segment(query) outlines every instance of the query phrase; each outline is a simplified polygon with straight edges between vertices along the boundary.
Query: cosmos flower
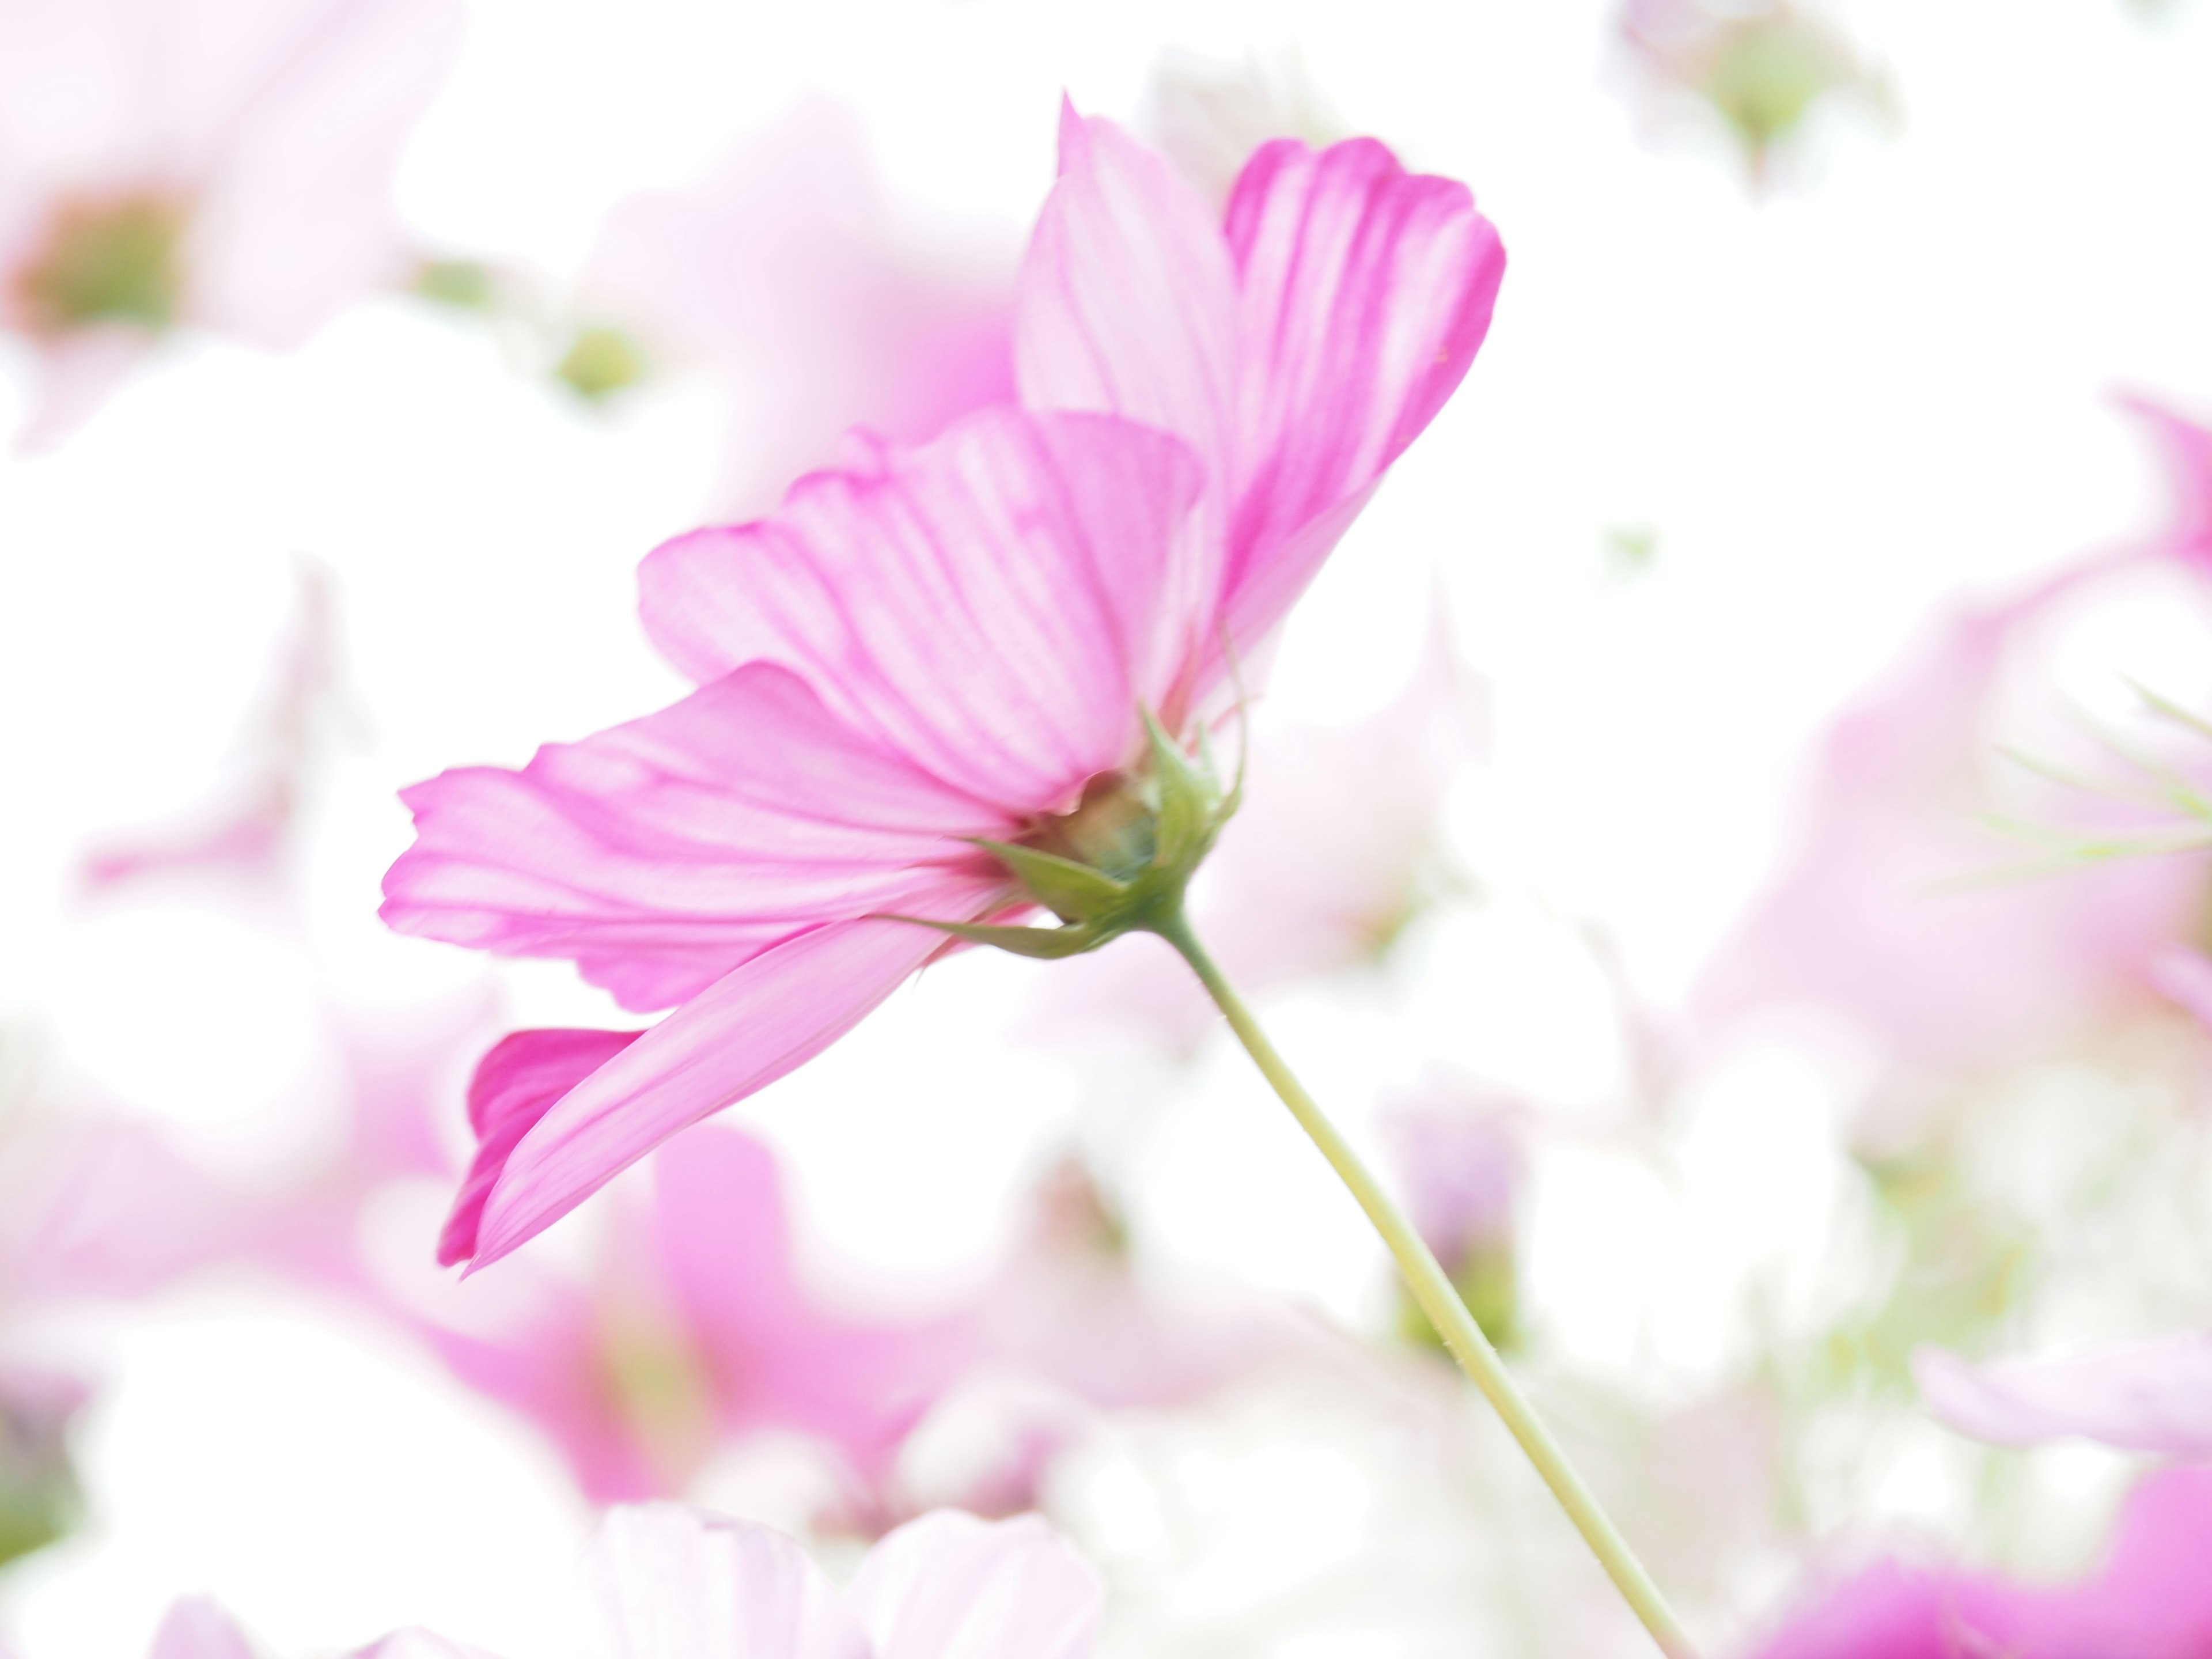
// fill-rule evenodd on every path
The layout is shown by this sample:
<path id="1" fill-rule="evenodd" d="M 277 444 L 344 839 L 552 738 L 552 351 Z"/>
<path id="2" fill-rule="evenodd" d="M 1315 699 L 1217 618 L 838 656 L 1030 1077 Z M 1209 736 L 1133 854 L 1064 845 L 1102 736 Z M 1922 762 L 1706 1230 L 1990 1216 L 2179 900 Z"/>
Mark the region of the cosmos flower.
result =
<path id="1" fill-rule="evenodd" d="M 85 416 L 161 336 L 190 325 L 278 349 L 295 345 L 341 307 L 404 273 L 407 260 L 388 192 L 399 149 L 443 75 L 459 40 L 459 7 L 451 0 L 313 0 L 283 7 L 252 0 L 88 0 L 58 7 L 39 0 L 7 0 L 0 5 L 0 329 L 22 338 L 37 361 L 40 391 L 21 442 L 52 441 Z"/>
<path id="2" fill-rule="evenodd" d="M 702 690 L 671 708 L 578 744 L 545 747 L 522 772 L 465 769 L 407 791 L 418 841 L 386 876 L 385 917 L 399 930 L 514 954 L 565 956 L 629 1008 L 677 1012 L 573 1077 L 572 1087 L 487 1120 L 475 1184 L 445 1248 L 480 1265 L 508 1252 L 668 1136 L 775 1079 L 833 1042 L 944 945 L 933 928 L 1020 917 L 1048 875 L 1069 903 L 1199 856 L 1214 826 L 1163 805 L 1200 707 L 1262 643 L 1384 474 L 1459 383 L 1486 330 L 1504 256 L 1462 185 L 1406 173 L 1380 144 L 1358 140 L 1317 153 L 1285 140 L 1255 155 L 1219 226 L 1189 186 L 1112 125 L 1067 114 L 1061 175 L 1036 231 L 1018 298 L 1015 361 L 1026 407 L 984 409 L 918 448 L 872 443 L 846 469 L 800 479 L 770 520 L 684 536 L 655 551 L 641 573 L 647 631 Z"/>
<path id="3" fill-rule="evenodd" d="M 2127 1659 L 2191 1659 L 2212 1649 L 2212 1577 L 2202 1570 L 2212 1545 L 2212 1470 L 2166 1471 L 2143 1482 L 2130 1497 L 2100 1570 L 2075 1584 L 2033 1587 L 1987 1576 L 1883 1564 L 1850 1579 L 1791 1620 L 1774 1638 L 1756 1650 L 1757 1659 L 1956 1659 L 1967 1655 L 2004 1655 L 2008 1659 L 2080 1659 L 2091 1655 L 2127 1656 Z"/>

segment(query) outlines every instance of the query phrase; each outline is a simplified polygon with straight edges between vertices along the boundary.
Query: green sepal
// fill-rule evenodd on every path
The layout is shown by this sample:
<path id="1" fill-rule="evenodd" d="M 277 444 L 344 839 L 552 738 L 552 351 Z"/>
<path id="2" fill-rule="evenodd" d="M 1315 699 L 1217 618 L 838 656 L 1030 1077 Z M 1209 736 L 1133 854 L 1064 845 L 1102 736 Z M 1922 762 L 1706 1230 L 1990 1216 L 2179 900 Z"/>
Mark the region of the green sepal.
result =
<path id="1" fill-rule="evenodd" d="M 1086 925 L 1042 927 L 952 922 L 886 914 L 877 918 L 926 927 L 972 943 L 991 945 L 1018 955 L 1040 959 L 1062 959 L 1095 948 L 1113 935 Z"/>
<path id="2" fill-rule="evenodd" d="M 978 837 L 973 842 L 994 855 L 1021 883 L 1030 894 L 1066 922 L 1096 921 L 1123 905 L 1128 897 L 1128 885 L 1098 869 L 1036 848 Z"/>
<path id="3" fill-rule="evenodd" d="M 1180 747 L 1165 732 L 1148 708 L 1139 709 L 1148 737 L 1158 803 L 1155 862 L 1170 868 L 1191 865 L 1204 850 L 1213 832 L 1213 791 L 1208 781 L 1192 765 Z"/>

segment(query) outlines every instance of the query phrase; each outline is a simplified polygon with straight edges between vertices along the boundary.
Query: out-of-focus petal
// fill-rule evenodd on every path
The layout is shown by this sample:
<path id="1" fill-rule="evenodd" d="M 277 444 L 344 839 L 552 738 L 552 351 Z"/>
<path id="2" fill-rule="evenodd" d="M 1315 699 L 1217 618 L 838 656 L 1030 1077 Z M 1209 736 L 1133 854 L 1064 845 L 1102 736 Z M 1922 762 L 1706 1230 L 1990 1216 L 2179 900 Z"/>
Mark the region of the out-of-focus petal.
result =
<path id="1" fill-rule="evenodd" d="M 1030 812 L 1071 806 L 1088 777 L 1129 760 L 1137 738 L 1136 703 L 1158 699 L 1173 648 L 1162 634 L 1182 620 L 1163 608 L 1200 478 L 1184 446 L 1164 434 L 1105 416 L 1027 414 L 1000 407 L 979 412 L 922 447 L 894 453 L 880 476 L 818 473 L 797 483 L 775 516 L 743 527 L 696 532 L 659 548 L 641 568 L 643 618 L 657 645 L 687 674 L 707 681 L 750 661 L 780 662 L 805 678 L 830 708 L 969 796 Z"/>
<path id="2" fill-rule="evenodd" d="M 2212 1553 L 2212 1469 L 2166 1470 L 2143 1481 L 2129 1498 L 2102 1569 L 2080 1583 L 2049 1588 L 1984 1576 L 1911 1569 L 1884 1562 L 1821 1597 L 1756 1651 L 1758 1659 L 1963 1659 L 1986 1655 L 2012 1659 L 2193 1659 L 2212 1649 L 2212 1575 L 2203 1569 Z"/>
<path id="3" fill-rule="evenodd" d="M 1988 726 L 2014 646 L 2061 602 L 2111 567 L 2090 562 L 2065 570 L 2016 599 L 1960 610 L 1942 622 L 1887 678 L 1839 720 L 1826 738 L 1806 806 L 1802 848 L 1708 970 L 1697 998 L 1709 1016 L 1728 1017 L 1753 1007 L 1810 1001 L 1844 1010 L 1908 1063 L 1968 1065 L 2022 1041 L 2045 1044 L 2101 1010 L 2141 994 L 2153 954 L 2191 927 L 2203 875 L 2189 860 L 2131 857 L 2036 879 L 1983 880 L 2019 854 L 1984 826 L 1995 750 Z M 2114 835 L 2141 828 L 2114 805 L 2079 793 L 2049 809 Z"/>
<path id="4" fill-rule="evenodd" d="M 410 255 L 392 200 L 390 182 L 412 127 L 444 79 L 459 48 L 464 9 L 452 0 L 325 0 L 284 9 L 285 28 L 264 28 L 271 49 L 252 90 L 212 125 L 211 138 L 221 152 L 205 163 L 210 185 L 197 204 L 191 238 L 188 307 L 194 319 L 242 338 L 279 349 L 295 346 L 341 305 L 401 276 Z"/>
<path id="5" fill-rule="evenodd" d="M 441 1236 L 437 1259 L 444 1266 L 473 1256 L 484 1203 L 519 1141 L 563 1095 L 642 1034 L 638 1032 L 570 1029 L 517 1031 L 495 1044 L 477 1067 L 468 1091 L 468 1113 L 479 1145 Z"/>
<path id="6" fill-rule="evenodd" d="M 720 1517 L 677 1504 L 617 1507 L 609 1512 L 592 1547 L 591 1563 L 608 1612 L 617 1659 L 873 1659 L 866 1636 L 826 1578 L 797 1543 L 764 1526 Z"/>
<path id="7" fill-rule="evenodd" d="M 2148 975 L 2154 988 L 2212 1031 L 2212 958 L 2191 945 L 2175 944 L 2158 951 L 2151 959 Z"/>
<path id="8" fill-rule="evenodd" d="M 1506 262 L 1498 234 L 1459 182 L 1406 172 L 1383 144 L 1357 138 L 1317 151 L 1289 138 L 1264 145 L 1244 168 L 1224 221 L 1238 277 L 1240 357 L 1231 540 L 1224 580 L 1224 615 L 1232 637 L 1247 650 L 1259 643 L 1310 581 L 1361 501 L 1460 385 L 1487 331 Z"/>
<path id="9" fill-rule="evenodd" d="M 149 1651 L 149 1659 L 255 1659 L 254 1647 L 234 1617 L 213 1600 L 203 1597 L 186 1597 L 173 1602 L 157 1629 Z"/>
<path id="10" fill-rule="evenodd" d="M 1013 398 L 1010 321 L 1013 253 L 969 226 L 919 224 L 909 206 L 887 200 L 858 118 L 827 99 L 811 99 L 751 140 L 695 189 L 633 197 L 611 212 L 583 283 L 592 300 L 641 335 L 651 356 L 705 361 L 724 382 L 732 406 L 729 477 L 720 496 L 731 516 L 750 518 L 772 508 L 792 479 L 835 461 L 840 434 L 858 424 L 905 443 L 923 441 L 975 408 Z"/>
<path id="11" fill-rule="evenodd" d="M 2212 570 L 2212 429 L 2148 399 L 2126 396 L 2120 404 L 2148 425 L 2166 465 L 2173 498 L 2173 521 L 2160 539 L 2172 552 L 2204 570 Z"/>
<path id="12" fill-rule="evenodd" d="M 515 1147 L 488 1200 L 479 1227 L 477 1266 L 485 1265 L 515 1249 L 667 1138 L 785 1075 L 840 1038 L 943 945 L 942 936 L 921 925 L 873 920 L 831 923 L 803 932 L 738 968 L 640 1037 L 564 1096 Z M 1003 886 L 950 880 L 916 905 L 913 914 L 943 920 L 969 919 L 987 910 Z"/>
<path id="13" fill-rule="evenodd" d="M 848 1592 L 848 1601 L 872 1640 L 876 1659 L 1085 1659 L 1093 1650 L 1103 1601 L 1103 1587 L 1095 1570 L 1043 1520 L 1032 1516 L 991 1523 L 952 1510 L 925 1516 L 888 1534 L 870 1552 Z"/>
<path id="14" fill-rule="evenodd" d="M 546 745 L 520 773 L 483 767 L 450 771 L 403 793 L 416 817 L 417 840 L 386 875 L 384 918 L 398 930 L 513 954 L 567 956 L 627 1006 L 645 1011 L 678 1003 L 811 921 L 906 909 L 914 893 L 970 854 L 959 837 L 1008 833 L 1010 817 L 945 786 L 882 743 L 833 715 L 804 682 L 775 665 L 756 664 L 727 675 L 669 708 L 573 744 Z"/>
<path id="15" fill-rule="evenodd" d="M 866 1478 L 882 1476 L 904 1434 L 971 1353 L 960 1322 L 905 1327 L 845 1323 L 825 1315 L 796 1276 L 789 1223 L 775 1162 L 768 1147 L 741 1133 L 706 1125 L 655 1158 L 653 1225 L 667 1282 L 717 1382 L 724 1418 L 738 1425 L 769 1421 L 817 1433 L 840 1447 Z"/>
<path id="16" fill-rule="evenodd" d="M 1943 1350 L 1923 1349 L 1913 1357 L 1913 1375 L 1929 1410 L 1950 1427 L 1972 1437 L 2005 1445 L 2027 1446 L 2075 1436 L 2124 1449 L 2191 1458 L 2212 1455 L 2212 1336 L 2193 1334 L 2114 1346 L 2064 1358 L 1972 1364 Z"/>

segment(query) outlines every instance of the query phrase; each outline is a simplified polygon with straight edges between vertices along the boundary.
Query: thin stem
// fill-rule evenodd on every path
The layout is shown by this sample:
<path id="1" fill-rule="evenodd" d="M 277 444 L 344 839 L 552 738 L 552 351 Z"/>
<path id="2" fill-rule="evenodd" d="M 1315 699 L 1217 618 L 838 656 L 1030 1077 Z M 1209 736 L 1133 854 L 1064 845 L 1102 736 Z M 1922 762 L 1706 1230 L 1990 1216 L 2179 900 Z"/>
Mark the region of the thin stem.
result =
<path id="1" fill-rule="evenodd" d="M 1160 922 L 1156 929 L 1188 963 L 1260 1070 L 1354 1197 L 1394 1255 L 1412 1293 L 1464 1372 L 1485 1395 L 1667 1659 L 1695 1659 L 1695 1650 L 1653 1581 L 1535 1413 L 1419 1233 L 1285 1063 L 1261 1027 L 1178 914 Z"/>

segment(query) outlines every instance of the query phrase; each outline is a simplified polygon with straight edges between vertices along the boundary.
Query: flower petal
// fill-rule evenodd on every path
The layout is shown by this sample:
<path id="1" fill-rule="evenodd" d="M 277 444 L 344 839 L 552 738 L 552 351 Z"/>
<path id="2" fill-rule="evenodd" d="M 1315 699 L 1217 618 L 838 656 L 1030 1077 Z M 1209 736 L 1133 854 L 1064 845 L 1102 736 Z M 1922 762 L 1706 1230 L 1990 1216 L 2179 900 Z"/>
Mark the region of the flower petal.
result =
<path id="1" fill-rule="evenodd" d="M 479 767 L 448 772 L 403 793 L 416 818 L 417 841 L 386 876 L 384 919 L 398 930 L 510 954 L 567 956 L 626 1006 L 646 1011 L 677 1004 L 808 923 L 908 908 L 915 895 L 942 880 L 944 865 L 973 860 L 960 836 L 1007 834 L 1012 819 L 944 786 L 883 744 L 833 716 L 800 679 L 774 665 L 759 663 L 721 678 L 669 708 L 572 744 L 548 744 L 520 772 Z"/>
<path id="2" fill-rule="evenodd" d="M 828 1580 L 796 1542 L 765 1526 L 711 1515 L 678 1504 L 659 1503 L 611 1509 L 591 1547 L 591 1562 L 612 1629 L 617 1659 L 872 1659 L 868 1640 Z"/>
<path id="3" fill-rule="evenodd" d="M 1162 603 L 1199 488 L 1199 471 L 1182 445 L 1159 433 L 1098 416 L 1031 416 L 1002 406 L 978 412 L 925 447 L 890 452 L 880 474 L 817 473 L 796 483 L 776 515 L 745 526 L 696 532 L 657 549 L 641 568 L 643 617 L 658 646 L 686 673 L 708 680 L 753 660 L 779 661 L 805 678 L 830 709 L 957 790 L 1022 814 L 1070 805 L 1088 777 L 1128 760 L 1137 742 L 1136 702 L 1156 696 L 1164 660 Z"/>
<path id="4" fill-rule="evenodd" d="M 1104 1589 L 1096 1570 L 1048 1525 L 1034 1515 L 994 1523 L 955 1510 L 939 1510 L 897 1528 L 871 1550 L 848 1593 L 848 1602 L 872 1638 L 877 1659 L 1085 1659 L 1095 1645 Z"/>
<path id="5" fill-rule="evenodd" d="M 1288 138 L 1264 145 L 1247 164 L 1227 209 L 1225 228 L 1238 278 L 1240 355 L 1233 515 L 1223 599 L 1231 637 L 1249 652 L 1305 587 L 1382 473 L 1427 425 L 1462 380 L 1486 332 L 1505 264 L 1502 243 L 1462 184 L 1407 172 L 1382 143 L 1357 138 L 1317 152 Z"/>
<path id="6" fill-rule="evenodd" d="M 1974 1364 L 1943 1350 L 1924 1349 L 1913 1355 L 1913 1376 L 1930 1412 L 1951 1428 L 1972 1437 L 2003 1445 L 2026 1446 L 2076 1437 L 2127 1450 L 2192 1458 L 2212 1455 L 2212 1337 L 2195 1334 L 2123 1345 L 2059 1359 Z"/>
<path id="7" fill-rule="evenodd" d="M 871 1325 L 838 1320 L 817 1304 L 799 1280 L 793 1260 L 792 1234 L 775 1158 L 764 1145 L 732 1129 L 705 1125 L 654 1158 L 653 1222 L 658 1249 L 671 1289 L 719 1387 L 726 1418 L 736 1426 L 788 1425 L 818 1434 L 842 1448 L 866 1479 L 882 1476 L 914 1422 L 971 1353 L 963 1322 Z"/>
<path id="8" fill-rule="evenodd" d="M 516 1249 L 661 1141 L 797 1068 L 847 1032 L 945 944 L 934 930 L 907 923 L 872 920 L 833 923 L 799 933 L 744 963 L 649 1030 L 569 1091 L 524 1136 L 492 1188 L 480 1224 L 475 1266 L 481 1267 Z M 1005 895 L 1003 884 L 955 880 L 927 896 L 913 914 L 948 920 L 981 915 Z"/>
<path id="9" fill-rule="evenodd" d="M 1018 280 L 1015 314 L 1016 372 L 1023 398 L 1031 407 L 1114 413 L 1176 434 L 1190 445 L 1207 472 L 1206 523 L 1170 603 L 1201 629 L 1209 626 L 1218 592 L 1237 416 L 1237 307 L 1235 276 L 1217 217 L 1194 187 L 1109 120 L 1081 118 L 1064 102 L 1060 131 L 1060 176 L 1040 217 Z"/>
<path id="10" fill-rule="evenodd" d="M 439 1264 L 450 1265 L 475 1255 L 483 1205 L 517 1143 L 563 1095 L 642 1033 L 592 1030 L 535 1030 L 514 1032 L 494 1046 L 477 1066 L 468 1091 L 469 1119 L 480 1143 L 440 1238 Z"/>
<path id="11" fill-rule="evenodd" d="M 149 1647 L 149 1659 L 255 1659 L 254 1648 L 232 1614 L 211 1599 L 198 1596 L 181 1598 L 170 1604 Z"/>

